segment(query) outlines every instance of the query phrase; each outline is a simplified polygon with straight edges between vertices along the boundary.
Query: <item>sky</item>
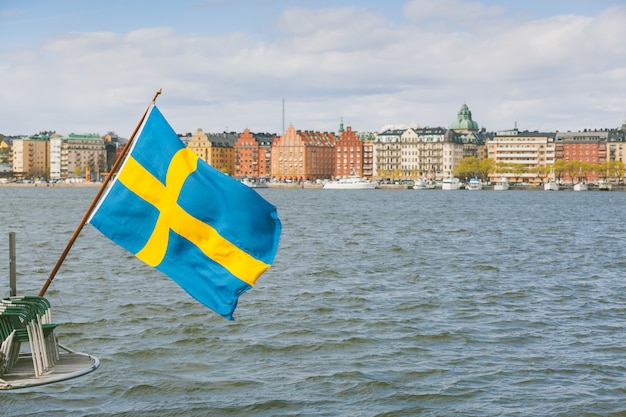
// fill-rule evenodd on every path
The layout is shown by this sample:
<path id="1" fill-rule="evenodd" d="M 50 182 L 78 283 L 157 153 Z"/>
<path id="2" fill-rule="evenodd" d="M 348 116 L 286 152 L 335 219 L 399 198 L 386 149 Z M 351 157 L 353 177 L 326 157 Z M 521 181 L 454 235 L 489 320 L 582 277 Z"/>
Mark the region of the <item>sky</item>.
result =
<path id="1" fill-rule="evenodd" d="M 156 104 L 177 133 L 240 131 L 280 133 L 290 125 L 300 130 L 337 131 L 341 121 L 356 131 L 379 131 L 390 126 L 450 127 L 464 103 L 480 127 L 492 131 L 511 129 L 537 131 L 569 131 L 620 127 L 626 116 L 626 0 L 206 0 L 112 0 L 95 2 L 80 0 L 0 0 L 0 133 L 7 135 L 31 135 L 39 132 L 116 134 L 129 138 L 157 89 L 164 89 Z"/>

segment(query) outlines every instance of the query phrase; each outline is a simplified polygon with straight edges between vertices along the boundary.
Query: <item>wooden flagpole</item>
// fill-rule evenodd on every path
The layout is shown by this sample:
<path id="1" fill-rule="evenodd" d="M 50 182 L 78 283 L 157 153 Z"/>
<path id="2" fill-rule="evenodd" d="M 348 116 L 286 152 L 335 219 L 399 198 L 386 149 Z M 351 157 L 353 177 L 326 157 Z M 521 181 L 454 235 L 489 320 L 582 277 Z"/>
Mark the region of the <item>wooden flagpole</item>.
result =
<path id="1" fill-rule="evenodd" d="M 125 158 L 136 135 L 143 123 L 150 109 L 154 104 L 157 98 L 161 93 L 163 89 L 158 89 L 155 94 L 150 104 L 147 108 L 128 141 L 125 145 L 120 155 L 117 159 L 86 212 L 84 216 L 74 232 L 68 243 L 44 285 L 40 291 L 38 296 L 44 296 L 47 290 L 57 273 L 83 228 L 96 206 L 104 191 L 114 175 L 118 170 L 122 162 Z"/>

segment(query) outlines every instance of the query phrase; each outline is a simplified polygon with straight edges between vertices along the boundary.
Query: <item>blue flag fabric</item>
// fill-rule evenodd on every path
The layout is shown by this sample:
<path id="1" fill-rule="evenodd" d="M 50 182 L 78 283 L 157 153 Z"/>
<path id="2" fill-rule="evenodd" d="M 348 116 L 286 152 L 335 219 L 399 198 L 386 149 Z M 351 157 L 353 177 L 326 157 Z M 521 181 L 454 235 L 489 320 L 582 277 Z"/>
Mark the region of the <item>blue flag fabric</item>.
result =
<path id="1" fill-rule="evenodd" d="M 254 285 L 257 278 L 272 265 L 277 249 L 282 226 L 275 207 L 246 185 L 218 171 L 202 160 L 181 141 L 156 106 L 152 105 L 132 147 L 117 175 L 103 195 L 88 221 L 104 235 L 142 260 L 170 277 L 194 298 L 231 321 L 239 296 Z"/>

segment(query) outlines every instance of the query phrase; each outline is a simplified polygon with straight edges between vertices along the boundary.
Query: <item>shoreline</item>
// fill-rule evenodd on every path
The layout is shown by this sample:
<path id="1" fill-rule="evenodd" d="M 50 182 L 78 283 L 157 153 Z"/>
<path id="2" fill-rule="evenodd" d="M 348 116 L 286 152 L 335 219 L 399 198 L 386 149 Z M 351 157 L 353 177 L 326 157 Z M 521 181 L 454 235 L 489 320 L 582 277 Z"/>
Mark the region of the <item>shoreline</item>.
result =
<path id="1" fill-rule="evenodd" d="M 87 188 L 100 187 L 102 183 L 100 182 L 84 182 L 80 183 L 0 183 L 0 187 L 33 187 L 50 188 L 81 187 Z"/>
<path id="2" fill-rule="evenodd" d="M 6 187 L 11 188 L 27 187 L 34 188 L 99 188 L 103 182 L 83 182 L 81 183 L 0 183 L 0 188 Z M 267 188 L 280 189 L 323 189 L 323 184 L 273 183 L 269 183 Z M 399 184 L 379 184 L 375 189 L 392 190 L 412 190 L 411 186 Z M 508 191 L 545 191 L 542 187 L 525 185 L 523 186 L 511 186 Z M 599 190 L 597 186 L 590 186 L 588 191 L 606 191 L 621 192 L 626 191 L 626 185 L 622 184 L 612 184 L 611 190 Z M 560 186 L 559 191 L 573 191 L 573 186 Z M 486 186 L 483 190 L 493 190 L 493 186 Z M 433 191 L 441 191 L 441 187 Z M 423 192 L 433 190 L 419 190 Z M 456 190 L 459 191 L 467 191 L 465 190 Z"/>

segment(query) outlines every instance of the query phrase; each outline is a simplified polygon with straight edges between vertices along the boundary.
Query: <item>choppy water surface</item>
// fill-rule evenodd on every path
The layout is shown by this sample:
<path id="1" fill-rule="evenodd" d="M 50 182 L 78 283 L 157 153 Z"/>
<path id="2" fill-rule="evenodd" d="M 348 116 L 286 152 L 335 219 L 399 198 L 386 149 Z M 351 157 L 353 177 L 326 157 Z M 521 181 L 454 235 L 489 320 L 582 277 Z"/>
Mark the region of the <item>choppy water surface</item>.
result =
<path id="1" fill-rule="evenodd" d="M 101 368 L 91 375 L 63 383 L 21 391 L 0 393 L 1 416 L 235 416 L 246 415 L 269 416 L 520 416 L 623 415 L 626 411 L 626 263 L 624 239 L 626 228 L 626 193 L 510 191 L 496 192 L 387 190 L 355 191 L 266 189 L 260 192 L 278 207 L 284 230 L 276 262 L 253 289 L 241 297 L 234 323 L 225 320 L 193 301 L 175 283 L 132 257 L 87 226 L 47 294 L 53 304 L 62 343 L 101 358 Z M 0 253 L 0 279 L 6 279 L 4 295 L 8 294 L 8 232 L 18 232 L 18 293 L 38 292 L 94 194 L 94 189 L 11 188 L 0 188 Z"/>

